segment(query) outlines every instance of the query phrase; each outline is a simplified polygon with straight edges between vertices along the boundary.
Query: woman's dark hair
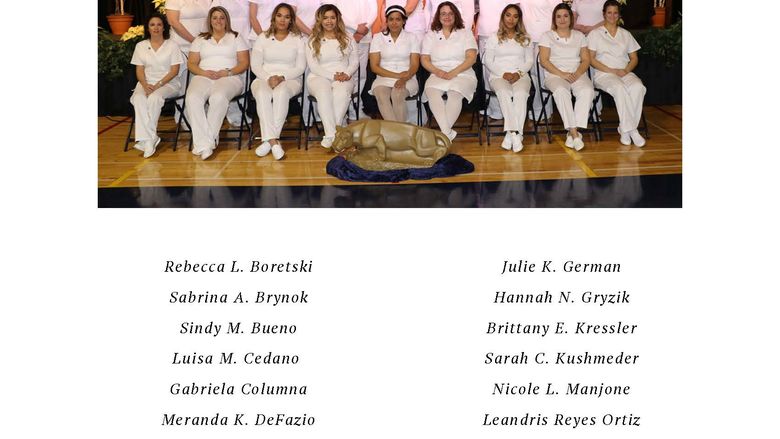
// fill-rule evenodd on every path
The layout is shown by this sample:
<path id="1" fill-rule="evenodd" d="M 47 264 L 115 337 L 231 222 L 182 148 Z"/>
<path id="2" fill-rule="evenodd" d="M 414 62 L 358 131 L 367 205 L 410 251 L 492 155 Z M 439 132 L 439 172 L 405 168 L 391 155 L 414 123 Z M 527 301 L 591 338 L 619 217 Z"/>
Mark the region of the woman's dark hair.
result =
<path id="1" fill-rule="evenodd" d="M 608 8 L 608 7 L 613 6 L 618 8 L 619 13 L 623 14 L 622 13 L 621 8 L 621 4 L 616 0 L 606 0 L 604 4 L 602 9 L 602 13 L 605 14 Z"/>
<path id="2" fill-rule="evenodd" d="M 405 25 L 407 21 L 407 17 L 397 11 L 391 11 L 391 13 L 386 16 L 386 19 L 389 19 L 390 15 L 394 13 L 401 15 L 402 21 L 402 30 L 405 29 Z M 390 33 L 389 26 L 384 32 L 383 30 L 383 35 L 389 35 Z"/>
<path id="3" fill-rule="evenodd" d="M 164 39 L 170 39 L 170 25 L 167 20 L 165 16 L 159 13 L 155 12 L 149 16 L 149 17 L 146 21 L 144 28 L 144 38 L 148 39 L 152 38 L 149 32 L 149 24 L 152 19 L 157 18 L 161 20 L 163 25 L 163 32 L 162 34 Z"/>
<path id="4" fill-rule="evenodd" d="M 433 18 L 431 26 L 431 31 L 438 31 L 442 30 L 442 25 L 440 19 L 440 11 L 444 6 L 448 6 L 455 15 L 455 19 L 453 29 L 464 29 L 464 22 L 460 13 L 457 7 L 451 2 L 445 1 L 440 4 L 437 8 L 435 15 Z"/>
<path id="5" fill-rule="evenodd" d="M 573 29 L 574 25 L 573 14 L 571 7 L 566 3 L 559 3 L 554 9 L 552 15 L 552 25 L 551 30 L 557 30 L 556 18 L 555 20 L 557 11 L 561 10 L 565 10 L 569 13 L 570 24 L 568 28 Z"/>

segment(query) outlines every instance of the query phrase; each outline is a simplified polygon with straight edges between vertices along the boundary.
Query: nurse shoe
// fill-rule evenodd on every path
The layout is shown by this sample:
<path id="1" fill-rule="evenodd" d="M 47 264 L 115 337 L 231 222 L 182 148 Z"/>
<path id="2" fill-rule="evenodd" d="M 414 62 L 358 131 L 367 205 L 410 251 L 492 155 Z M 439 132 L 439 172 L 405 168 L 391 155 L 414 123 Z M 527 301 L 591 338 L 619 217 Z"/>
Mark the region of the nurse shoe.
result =
<path id="1" fill-rule="evenodd" d="M 146 158 L 153 156 L 156 151 L 156 147 L 158 146 L 161 141 L 161 137 L 156 137 L 156 139 L 153 144 L 153 146 L 151 141 L 147 141 L 144 146 L 144 152 L 143 157 Z"/>
<path id="2" fill-rule="evenodd" d="M 255 153 L 258 157 L 263 157 L 267 155 L 271 150 L 272 147 L 270 143 L 266 141 L 264 141 L 256 148 Z"/>
<path id="3" fill-rule="evenodd" d="M 457 135 L 457 133 L 456 131 L 451 129 L 449 134 L 446 134 L 448 138 L 449 138 L 452 143 Z"/>
<path id="4" fill-rule="evenodd" d="M 321 145 L 323 148 L 330 149 L 332 146 L 334 141 L 334 137 L 332 136 L 324 136 L 321 141 Z"/>
<path id="5" fill-rule="evenodd" d="M 574 139 L 573 143 L 575 151 L 579 151 L 585 147 L 584 143 L 582 139 L 582 135 L 578 133 L 578 137 Z"/>
<path id="6" fill-rule="evenodd" d="M 565 142 L 565 146 L 569 148 L 574 148 L 574 140 L 572 136 L 567 134 L 566 140 Z"/>
<path id="7" fill-rule="evenodd" d="M 618 130 L 618 131 L 620 135 L 620 143 L 623 145 L 627 146 L 631 145 L 631 138 L 629 134 L 630 133 L 623 133 Z"/>
<path id="8" fill-rule="evenodd" d="M 213 150 L 209 149 L 204 149 L 200 154 L 201 159 L 204 160 L 208 159 L 213 153 Z"/>
<path id="9" fill-rule="evenodd" d="M 279 160 L 283 158 L 285 154 L 283 149 L 281 145 L 279 144 L 274 144 L 272 147 L 272 154 L 274 158 L 274 159 Z"/>
<path id="10" fill-rule="evenodd" d="M 629 133 L 631 141 L 633 142 L 635 146 L 639 147 L 643 147 L 645 145 L 646 141 L 639 133 L 637 130 L 634 130 Z"/>
<path id="11" fill-rule="evenodd" d="M 511 134 L 512 138 L 512 151 L 516 153 L 522 151 L 522 150 L 524 146 L 522 142 L 523 142 L 523 136 L 519 132 L 515 132 Z"/>
<path id="12" fill-rule="evenodd" d="M 142 152 L 146 151 L 145 150 L 144 143 L 146 141 L 139 141 L 133 144 L 133 148 Z"/>
<path id="13" fill-rule="evenodd" d="M 501 144 L 501 147 L 506 150 L 511 150 L 513 146 L 513 140 L 512 133 L 510 132 L 506 132 L 506 133 L 503 140 Z"/>

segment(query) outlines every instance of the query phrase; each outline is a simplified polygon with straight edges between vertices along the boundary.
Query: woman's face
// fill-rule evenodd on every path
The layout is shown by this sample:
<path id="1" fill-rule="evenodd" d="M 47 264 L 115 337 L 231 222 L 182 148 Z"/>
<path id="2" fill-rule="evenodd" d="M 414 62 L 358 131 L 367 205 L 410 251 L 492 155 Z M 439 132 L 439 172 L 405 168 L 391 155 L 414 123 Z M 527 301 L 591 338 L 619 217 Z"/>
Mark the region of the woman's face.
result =
<path id="1" fill-rule="evenodd" d="M 606 10 L 604 14 L 604 18 L 606 22 L 613 25 L 618 23 L 620 16 L 619 8 L 615 6 L 609 6 Z"/>
<path id="2" fill-rule="evenodd" d="M 514 8 L 510 8 L 506 10 L 503 16 L 503 23 L 506 28 L 510 29 L 514 29 L 519 21 L 519 15 L 518 11 Z"/>
<path id="3" fill-rule="evenodd" d="M 556 29 L 570 29 L 571 19 L 570 15 L 568 11 L 564 9 L 560 9 L 555 12 L 555 17 Z"/>
<path id="4" fill-rule="evenodd" d="M 162 20 L 157 17 L 155 17 L 149 20 L 148 26 L 148 30 L 150 35 L 155 36 L 162 36 L 164 28 Z"/>
<path id="5" fill-rule="evenodd" d="M 451 28 L 454 24 L 455 20 L 455 14 L 449 6 L 445 5 L 439 9 L 439 19 L 443 27 Z"/>
<path id="6" fill-rule="evenodd" d="M 323 14 L 322 26 L 325 31 L 335 31 L 337 22 L 337 16 L 335 11 L 328 11 Z"/>
<path id="7" fill-rule="evenodd" d="M 291 15 L 289 10 L 285 6 L 278 9 L 276 14 L 274 18 L 275 30 L 280 31 L 285 31 L 289 30 L 290 25 L 291 21 Z"/>
<path id="8" fill-rule="evenodd" d="M 211 15 L 210 21 L 212 29 L 216 31 L 225 31 L 226 27 L 226 19 L 225 15 L 222 11 L 216 10 Z"/>
<path id="9" fill-rule="evenodd" d="M 389 30 L 393 33 L 400 32 L 404 24 L 402 15 L 398 12 L 392 12 L 387 18 L 387 26 Z"/>

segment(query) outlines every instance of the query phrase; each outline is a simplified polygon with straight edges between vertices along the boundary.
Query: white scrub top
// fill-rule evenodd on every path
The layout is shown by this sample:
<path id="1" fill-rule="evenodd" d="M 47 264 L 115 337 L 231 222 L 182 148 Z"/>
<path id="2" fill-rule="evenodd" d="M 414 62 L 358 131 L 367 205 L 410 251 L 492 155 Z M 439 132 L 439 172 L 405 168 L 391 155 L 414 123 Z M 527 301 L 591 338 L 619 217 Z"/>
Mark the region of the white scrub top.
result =
<path id="1" fill-rule="evenodd" d="M 282 75 L 288 80 L 298 79 L 302 76 L 306 67 L 305 52 L 305 42 L 304 38 L 290 34 L 281 42 L 274 37 L 267 37 L 264 32 L 257 38 L 251 53 L 251 60 L 252 70 L 258 78 L 265 80 L 274 75 Z"/>
<path id="2" fill-rule="evenodd" d="M 306 45 L 306 54 L 308 66 L 312 74 L 333 81 L 334 73 L 343 72 L 353 77 L 359 67 L 358 56 L 358 47 L 351 35 L 348 35 L 348 45 L 342 54 L 338 40 L 334 39 L 325 39 L 321 42 L 320 53 L 320 57 L 315 57 L 309 41 Z"/>
<path id="3" fill-rule="evenodd" d="M 199 34 L 207 30 L 207 20 L 208 12 L 211 6 L 211 0 L 167 0 L 165 6 L 167 10 L 179 11 L 179 20 L 181 23 L 193 37 L 197 38 Z M 171 32 L 171 38 L 185 53 L 189 52 L 191 43 L 182 37 L 172 27 Z"/>
<path id="4" fill-rule="evenodd" d="M 432 64 L 438 68 L 447 71 L 451 70 L 464 62 L 465 58 L 465 52 L 470 49 L 477 50 L 477 45 L 472 33 L 464 28 L 451 32 L 449 39 L 445 38 L 441 31 L 431 31 L 426 34 L 421 49 L 421 54 L 430 56 Z M 447 80 L 431 75 L 426 82 L 425 87 L 435 88 L 444 91 L 454 90 L 460 93 L 470 102 L 477 85 L 477 79 L 473 69 L 469 68 L 451 80 Z"/>
<path id="5" fill-rule="evenodd" d="M 232 33 L 228 33 L 217 43 L 213 37 L 207 40 L 203 37 L 199 37 L 194 40 L 191 47 L 191 52 L 196 52 L 200 54 L 200 59 L 199 68 L 207 70 L 220 70 L 234 68 L 237 64 L 237 52 L 249 50 L 249 45 L 240 34 L 237 38 Z"/>
<path id="6" fill-rule="evenodd" d="M 574 0 L 571 6 L 573 11 L 578 14 L 577 24 L 588 26 L 592 26 L 602 21 L 603 21 L 603 11 L 604 0 Z"/>
<path id="7" fill-rule="evenodd" d="M 177 44 L 169 39 L 164 41 L 162 45 L 155 51 L 151 45 L 151 43 L 148 39 L 140 42 L 135 46 L 134 52 L 131 60 L 131 64 L 144 66 L 144 75 L 148 83 L 155 83 L 161 80 L 170 72 L 171 66 L 175 65 L 179 65 L 183 63 L 183 55 Z M 178 78 L 174 78 L 171 82 L 178 81 Z"/>
<path id="8" fill-rule="evenodd" d="M 608 67 L 616 69 L 624 69 L 630 61 L 629 54 L 638 51 L 641 47 L 630 32 L 618 26 L 616 35 L 612 37 L 604 26 L 602 26 L 590 32 L 588 36 L 588 48 L 596 53 L 595 59 L 602 63 Z M 596 78 L 597 77 L 606 73 L 594 69 Z"/>
<path id="9" fill-rule="evenodd" d="M 520 2 L 518 0 L 479 0 L 479 18 L 477 26 L 477 31 L 479 36 L 487 37 L 498 31 L 502 11 L 508 4 Z"/>
<path id="10" fill-rule="evenodd" d="M 374 35 L 370 45 L 369 53 L 380 53 L 380 66 L 385 69 L 395 73 L 399 73 L 410 69 L 410 57 L 412 53 L 420 53 L 420 44 L 416 37 L 409 32 L 402 30 L 395 42 L 390 35 L 385 35 L 381 33 Z M 382 86 L 393 87 L 398 79 L 377 76 L 372 86 L 371 91 L 377 86 Z M 414 76 L 407 83 L 407 89 L 409 89 L 411 94 L 416 94 L 417 90 L 417 83 Z M 410 88 L 411 84 L 415 87 Z"/>
<path id="11" fill-rule="evenodd" d="M 315 15 L 317 10 L 322 4 L 321 0 L 290 0 L 288 3 L 296 8 L 296 15 L 300 18 L 302 22 L 310 28 L 314 26 L 316 19 Z"/>
<path id="12" fill-rule="evenodd" d="M 474 24 L 475 4 L 475 0 L 448 0 L 458 8 L 464 23 L 464 29 L 470 32 Z M 429 10 L 429 18 L 428 29 L 429 29 L 437 10 L 438 6 L 446 0 L 428 0 L 427 3 Z"/>
<path id="13" fill-rule="evenodd" d="M 550 62 L 559 69 L 565 72 L 573 72 L 581 65 L 581 56 L 580 58 L 581 49 L 588 46 L 588 39 L 583 33 L 576 30 L 571 30 L 571 34 L 569 38 L 562 38 L 554 31 L 551 30 L 544 33 L 539 43 L 540 46 L 550 48 Z"/>
<path id="14" fill-rule="evenodd" d="M 232 30 L 238 32 L 241 37 L 248 40 L 250 37 L 251 26 L 249 20 L 249 0 L 212 0 L 212 7 L 221 6 L 227 10 L 230 16 L 231 26 Z"/>
<path id="15" fill-rule="evenodd" d="M 367 34 L 360 40 L 359 44 L 370 44 L 372 37 L 371 27 L 374 22 L 377 18 L 377 4 L 376 0 L 323 0 L 323 3 L 330 3 L 336 5 L 341 12 L 343 20 L 348 33 L 355 34 L 358 24 L 365 23 L 369 30 Z"/>
<path id="16" fill-rule="evenodd" d="M 534 52 L 532 43 L 529 39 L 526 46 L 522 45 L 514 39 L 509 39 L 499 42 L 497 33 L 493 33 L 488 39 L 485 48 L 485 53 L 483 62 L 488 70 L 490 80 L 502 77 L 504 73 L 511 72 L 521 72 L 528 73 L 534 61 Z"/>
<path id="17" fill-rule="evenodd" d="M 552 28 L 553 9 L 561 2 L 558 0 L 521 0 L 520 5 L 523 15 L 523 21 L 527 32 L 530 36 L 533 42 L 540 42 L 542 35 Z"/>
<path id="18" fill-rule="evenodd" d="M 404 30 L 411 33 L 418 33 L 423 34 L 430 29 L 430 20 L 423 6 L 424 0 L 418 0 L 416 7 L 408 17 L 405 25 Z M 403 8 L 406 4 L 406 0 L 386 0 L 385 5 L 385 10 L 391 6 L 399 6 Z M 384 16 L 385 11 L 378 11 L 378 14 Z"/>

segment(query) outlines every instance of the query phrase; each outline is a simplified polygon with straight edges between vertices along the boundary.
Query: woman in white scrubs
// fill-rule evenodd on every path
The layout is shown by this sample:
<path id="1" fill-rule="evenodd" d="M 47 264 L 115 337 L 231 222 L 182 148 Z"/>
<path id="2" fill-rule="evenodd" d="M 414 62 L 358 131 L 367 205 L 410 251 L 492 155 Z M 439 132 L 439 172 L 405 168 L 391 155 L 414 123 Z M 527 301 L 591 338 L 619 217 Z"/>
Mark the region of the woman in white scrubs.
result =
<path id="1" fill-rule="evenodd" d="M 620 122 L 618 130 L 620 137 L 620 142 L 625 145 L 633 144 L 639 147 L 645 146 L 645 140 L 639 133 L 637 129 L 641 116 L 646 89 L 641 80 L 632 72 L 638 64 L 637 51 L 641 48 L 630 32 L 622 28 L 618 24 L 620 17 L 620 4 L 614 0 L 607 0 L 604 4 L 603 9 L 604 25 L 592 31 L 588 37 L 591 63 L 595 70 L 593 79 L 597 87 L 604 90 L 613 97 Z"/>
<path id="2" fill-rule="evenodd" d="M 407 111 L 406 98 L 415 95 L 419 89 L 416 76 L 420 61 L 420 44 L 416 36 L 403 30 L 406 19 L 406 12 L 402 6 L 391 6 L 385 11 L 387 27 L 386 31 L 374 36 L 370 48 L 370 63 L 372 71 L 377 75 L 370 92 L 376 97 L 379 109 L 383 119 L 401 122 L 407 122 Z"/>
<path id="3" fill-rule="evenodd" d="M 211 156 L 218 142 L 219 132 L 226 115 L 230 100 L 241 93 L 244 87 L 244 73 L 249 66 L 249 47 L 245 40 L 231 28 L 229 14 L 225 8 L 218 6 L 209 10 L 208 23 L 208 30 L 193 41 L 188 62 L 188 66 L 193 75 L 186 95 L 187 103 L 185 111 L 192 127 L 193 143 L 193 154 L 198 155 L 204 160 Z M 205 109 L 208 102 L 208 111 Z"/>
<path id="4" fill-rule="evenodd" d="M 279 3 L 272 12 L 272 20 L 267 30 L 256 39 L 251 56 L 252 70 L 257 77 L 250 86 L 256 101 L 261 132 L 262 142 L 255 151 L 257 156 L 262 157 L 271 152 L 276 161 L 284 157 L 284 152 L 279 138 L 287 116 L 290 98 L 301 92 L 302 86 L 302 76 L 306 67 L 305 56 L 305 42 L 295 24 L 295 13 L 291 4 Z"/>
<path id="5" fill-rule="evenodd" d="M 602 9 L 603 11 L 604 0 L 573 0 L 571 5 L 574 16 L 575 24 L 574 28 L 587 35 L 593 30 L 601 26 L 604 22 Z"/>
<path id="6" fill-rule="evenodd" d="M 584 146 L 582 135 L 578 132 L 578 128 L 587 128 L 589 113 L 594 96 L 593 84 L 586 74 L 590 64 L 590 54 L 587 47 L 588 41 L 584 34 L 573 29 L 573 15 L 569 5 L 562 3 L 555 7 L 553 14 L 553 30 L 544 33 L 539 44 L 540 62 L 545 71 L 544 87 L 551 91 L 565 127 L 568 131 L 565 146 L 581 151 Z M 572 106 L 572 95 L 576 98 L 576 103 Z"/>
<path id="7" fill-rule="evenodd" d="M 407 17 L 404 28 L 405 32 L 413 34 L 418 40 L 421 43 L 430 26 L 430 20 L 426 9 L 424 8 L 425 0 L 382 0 L 380 4 L 380 11 L 385 11 L 392 6 L 399 6 L 403 8 Z M 381 14 L 380 18 L 381 22 L 381 30 L 387 29 L 386 15 Z"/>
<path id="8" fill-rule="evenodd" d="M 533 49 L 530 39 L 523 26 L 521 9 L 515 4 L 510 4 L 504 8 L 499 19 L 500 23 L 497 32 L 490 36 L 486 43 L 484 62 L 489 74 L 489 82 L 497 97 L 504 117 L 504 126 L 505 136 L 501 145 L 504 149 L 519 152 L 523 149 L 523 137 L 522 133 L 527 111 L 527 101 L 530 93 L 531 81 L 528 73 L 534 61 Z"/>
<path id="9" fill-rule="evenodd" d="M 184 58 L 178 46 L 170 38 L 170 27 L 164 16 L 154 12 L 147 21 L 145 28 L 145 39 L 136 45 L 130 64 L 136 65 L 136 75 L 138 83 L 130 100 L 134 107 L 135 115 L 135 143 L 134 148 L 143 152 L 144 158 L 152 157 L 160 140 L 156 133 L 160 113 L 166 98 L 177 96 L 181 93 L 181 83 L 177 75 Z"/>
<path id="10" fill-rule="evenodd" d="M 424 94 L 441 131 L 452 141 L 458 133 L 452 129 L 460 114 L 463 99 L 471 101 L 477 85 L 477 78 L 472 68 L 477 56 L 477 44 L 471 31 L 464 28 L 464 23 L 458 10 L 453 3 L 446 1 L 438 6 L 430 31 L 424 39 L 421 51 L 421 65 L 432 74 L 425 83 Z M 447 92 L 447 100 L 442 99 Z"/>
<path id="11" fill-rule="evenodd" d="M 325 148 L 331 148 L 335 137 L 337 123 L 341 122 L 346 114 L 355 84 L 353 77 L 358 69 L 357 43 L 347 32 L 339 10 L 334 4 L 325 4 L 317 10 L 315 23 L 306 48 L 307 63 L 311 73 L 306 79 L 306 84 L 310 94 L 317 99 L 318 109 L 325 134 L 320 144 Z"/>

